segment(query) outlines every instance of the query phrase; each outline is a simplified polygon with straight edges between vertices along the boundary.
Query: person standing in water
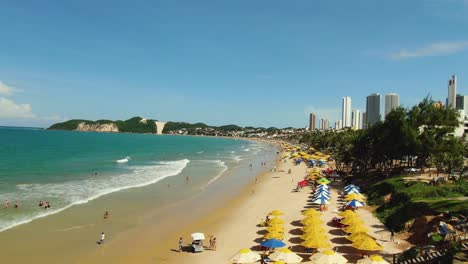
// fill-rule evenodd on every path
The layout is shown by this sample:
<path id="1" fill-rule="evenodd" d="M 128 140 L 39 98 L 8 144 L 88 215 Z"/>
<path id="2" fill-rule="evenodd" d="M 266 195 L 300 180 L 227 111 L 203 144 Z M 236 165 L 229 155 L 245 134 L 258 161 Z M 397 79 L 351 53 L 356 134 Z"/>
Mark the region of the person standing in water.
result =
<path id="1" fill-rule="evenodd" d="M 5 207 L 6 209 L 9 208 L 9 200 L 5 200 Z"/>
<path id="2" fill-rule="evenodd" d="M 188 184 L 190 180 L 189 176 L 186 176 L 186 184 Z"/>

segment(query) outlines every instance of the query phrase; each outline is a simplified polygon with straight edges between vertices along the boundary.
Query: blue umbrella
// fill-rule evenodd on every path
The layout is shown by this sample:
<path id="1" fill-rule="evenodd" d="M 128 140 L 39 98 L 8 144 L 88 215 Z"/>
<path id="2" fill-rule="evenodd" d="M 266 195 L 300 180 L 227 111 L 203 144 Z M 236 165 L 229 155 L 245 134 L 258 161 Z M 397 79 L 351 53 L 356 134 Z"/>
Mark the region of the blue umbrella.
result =
<path id="1" fill-rule="evenodd" d="M 260 245 L 267 248 L 277 248 L 284 247 L 286 244 L 279 240 L 275 239 L 268 239 L 268 240 L 261 242 Z"/>
<path id="2" fill-rule="evenodd" d="M 327 187 L 319 187 L 315 189 L 317 190 L 315 191 L 328 191 L 329 193 L 329 188 Z M 325 185 L 320 185 L 323 186 Z"/>
<path id="3" fill-rule="evenodd" d="M 315 196 L 311 199 L 314 201 L 315 200 L 324 199 L 328 201 L 330 198 L 329 196 L 325 195 L 321 194 L 323 195 Z"/>
<path id="4" fill-rule="evenodd" d="M 346 189 L 355 188 L 359 189 L 359 187 L 353 184 L 350 184 L 344 187 L 345 191 Z"/>
<path id="5" fill-rule="evenodd" d="M 322 195 L 325 195 L 330 196 L 330 192 L 324 191 L 318 191 L 320 192 L 316 192 L 315 191 L 314 196 Z"/>
<path id="6" fill-rule="evenodd" d="M 351 201 L 346 204 L 347 206 L 356 207 L 360 207 L 364 206 L 364 203 L 360 202 L 357 200 L 353 200 Z"/>

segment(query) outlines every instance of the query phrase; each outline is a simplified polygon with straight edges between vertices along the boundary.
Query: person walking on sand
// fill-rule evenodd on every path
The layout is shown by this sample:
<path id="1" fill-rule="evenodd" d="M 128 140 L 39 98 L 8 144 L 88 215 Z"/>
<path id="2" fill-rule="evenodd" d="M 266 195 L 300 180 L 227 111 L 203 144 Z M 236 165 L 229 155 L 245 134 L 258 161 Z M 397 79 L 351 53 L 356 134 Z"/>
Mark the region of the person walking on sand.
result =
<path id="1" fill-rule="evenodd" d="M 102 232 L 100 238 L 99 244 L 102 245 L 104 242 L 105 238 L 105 234 L 106 233 Z"/>
<path id="2" fill-rule="evenodd" d="M 178 242 L 179 252 L 182 252 L 183 246 L 183 241 L 182 237 L 180 237 Z"/>
<path id="3" fill-rule="evenodd" d="M 212 249 L 213 247 L 213 235 L 210 235 L 209 238 L 209 249 Z"/>
<path id="4" fill-rule="evenodd" d="M 107 211 L 105 211 L 104 215 L 104 219 L 110 218 L 109 217 L 109 212 Z"/>
<path id="5" fill-rule="evenodd" d="M 392 228 L 390 231 L 390 241 L 393 242 L 394 242 L 394 232 Z"/>
<path id="6" fill-rule="evenodd" d="M 212 242 L 212 250 L 216 251 L 216 244 L 217 240 L 216 242 L 216 237 L 213 237 Z"/>

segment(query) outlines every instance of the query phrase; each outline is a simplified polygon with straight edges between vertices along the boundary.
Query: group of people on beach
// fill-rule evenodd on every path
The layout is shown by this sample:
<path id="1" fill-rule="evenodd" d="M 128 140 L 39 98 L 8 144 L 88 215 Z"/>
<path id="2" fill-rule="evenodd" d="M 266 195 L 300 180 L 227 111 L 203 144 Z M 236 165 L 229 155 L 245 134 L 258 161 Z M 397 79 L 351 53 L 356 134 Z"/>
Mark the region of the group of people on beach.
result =
<path id="1" fill-rule="evenodd" d="M 8 199 L 6 200 L 5 201 L 5 209 L 9 208 L 10 207 L 10 203 Z M 18 201 L 15 201 L 14 206 L 14 208 L 19 208 L 19 204 Z"/>
<path id="2" fill-rule="evenodd" d="M 51 208 L 50 203 L 46 201 L 43 201 L 41 200 L 38 205 L 39 207 L 43 207 L 45 209 Z"/>

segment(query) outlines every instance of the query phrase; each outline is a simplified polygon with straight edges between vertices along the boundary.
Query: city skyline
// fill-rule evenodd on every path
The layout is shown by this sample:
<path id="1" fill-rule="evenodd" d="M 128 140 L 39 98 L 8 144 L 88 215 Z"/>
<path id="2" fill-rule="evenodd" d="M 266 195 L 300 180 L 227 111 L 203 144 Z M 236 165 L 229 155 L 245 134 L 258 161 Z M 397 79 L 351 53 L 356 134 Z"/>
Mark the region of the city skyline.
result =
<path id="1" fill-rule="evenodd" d="M 70 119 L 100 119 L 123 120 L 136 116 L 167 121 L 202 122 L 212 125 L 236 124 L 242 126 L 306 127 L 309 112 L 332 123 L 341 117 L 340 99 L 347 94 L 353 99 L 352 108 L 365 112 L 366 96 L 375 91 L 383 95 L 393 92 L 399 94 L 401 107 L 412 107 L 428 95 L 445 103 L 447 96 L 447 78 L 457 74 L 457 89 L 459 94 L 467 94 L 468 42 L 465 31 L 468 25 L 468 3 L 464 0 L 404 1 L 378 2 L 367 0 L 356 2 L 328 2 L 299 0 L 291 2 L 242 0 L 233 2 L 193 1 L 95 1 L 85 0 L 74 3 L 53 0 L 44 2 L 3 1 L 0 6 L 5 15 L 0 17 L 1 40 L 0 45 L 0 125 L 37 126 L 46 127 L 54 123 Z"/>

